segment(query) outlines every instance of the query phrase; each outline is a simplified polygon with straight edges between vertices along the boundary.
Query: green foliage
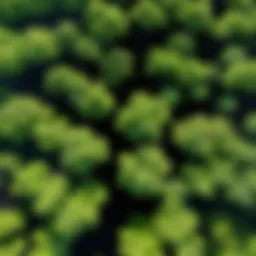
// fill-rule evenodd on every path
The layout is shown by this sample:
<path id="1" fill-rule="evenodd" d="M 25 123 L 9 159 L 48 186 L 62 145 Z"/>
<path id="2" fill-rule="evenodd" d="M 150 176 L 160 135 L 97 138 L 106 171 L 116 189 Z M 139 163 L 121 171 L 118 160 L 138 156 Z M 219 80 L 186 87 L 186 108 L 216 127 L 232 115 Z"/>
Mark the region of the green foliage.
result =
<path id="1" fill-rule="evenodd" d="M 44 215 L 48 216 L 56 212 L 61 204 L 64 200 L 67 195 L 68 190 L 69 186 L 67 179 L 61 176 L 53 176 L 48 179 L 47 184 L 47 189 L 41 191 L 34 204 L 34 212 L 38 214 L 39 215 Z"/>
<path id="2" fill-rule="evenodd" d="M 84 36 L 79 36 L 73 46 L 74 55 L 77 59 L 88 61 L 95 62 L 99 60 L 101 56 L 101 51 L 100 47 L 95 40 L 93 40 L 89 38 Z"/>
<path id="3" fill-rule="evenodd" d="M 247 132 L 255 138 L 256 136 L 256 113 L 254 112 L 250 113 L 246 116 L 245 122 L 245 125 L 244 125 Z"/>
<path id="4" fill-rule="evenodd" d="M 103 57 L 102 56 L 101 69 L 102 77 L 110 87 L 115 87 L 119 85 L 126 80 L 126 79 L 131 77 L 133 73 L 134 69 L 134 59 L 130 52 L 125 49 L 118 48 L 120 49 L 115 49 L 108 53 Z"/>
<path id="5" fill-rule="evenodd" d="M 189 184 L 189 189 L 190 187 L 192 193 L 201 197 L 202 198 L 210 198 L 214 199 L 216 194 L 219 189 L 221 189 L 226 192 L 232 184 L 232 180 L 236 177 L 236 170 L 234 165 L 228 162 L 222 161 L 211 161 L 211 163 L 204 165 L 198 165 L 188 164 L 183 167 L 182 171 L 182 175 L 187 184 Z"/>
<path id="6" fill-rule="evenodd" d="M 7 184 L 9 184 L 10 180 L 14 176 L 21 165 L 21 160 L 15 155 L 11 153 L 6 151 L 7 152 L 0 152 L 0 186 L 4 186 Z"/>
<path id="7" fill-rule="evenodd" d="M 188 210 L 182 209 L 182 210 L 175 212 L 161 212 L 155 217 L 154 224 L 156 227 L 156 231 L 162 239 L 170 243 L 178 244 L 183 242 L 187 239 L 194 236 L 194 233 L 197 226 L 198 219 L 196 215 L 192 212 Z M 168 228 L 168 227 L 172 227 L 173 228 Z"/>
<path id="8" fill-rule="evenodd" d="M 146 227 L 138 227 L 138 225 L 132 225 L 121 228 L 118 233 L 119 241 L 118 251 L 120 256 L 139 256 L 143 255 L 154 256 L 161 256 L 165 255 L 161 247 L 161 243 L 156 235 Z"/>
<path id="9" fill-rule="evenodd" d="M 21 213 L 21 212 L 16 209 L 1 209 L 0 212 L 0 227 L 1 225 L 0 234 L 0 240 L 1 240 L 9 236 L 15 235 L 19 232 L 24 228 L 24 219 Z"/>
<path id="10" fill-rule="evenodd" d="M 100 220 L 101 216 L 101 210 L 108 198 L 108 194 L 106 190 L 102 185 L 97 184 L 95 185 L 93 184 L 88 187 L 83 188 L 76 191 L 70 196 L 66 198 L 65 202 L 59 209 L 59 211 L 52 225 L 52 227 L 57 233 L 63 237 L 71 238 L 78 235 L 80 233 L 88 230 L 92 228 L 97 225 Z M 72 218 L 69 217 L 72 216 Z"/>
<path id="11" fill-rule="evenodd" d="M 190 35 L 183 33 L 180 32 L 169 37 L 166 44 L 168 48 L 169 49 L 174 52 L 177 52 L 185 56 L 186 57 L 190 55 L 194 55 L 196 50 L 196 46 L 195 41 Z"/>
<path id="12" fill-rule="evenodd" d="M 248 59 L 249 55 L 244 48 L 243 48 L 239 46 L 231 46 L 227 48 L 221 53 L 220 60 L 221 64 L 223 64 L 223 66 L 228 67 L 231 65 L 241 62 L 246 61 L 244 60 Z"/>
<path id="13" fill-rule="evenodd" d="M 186 119 L 179 122 L 176 126 L 173 133 L 173 138 L 178 145 L 185 151 L 197 157 L 213 157 L 218 155 L 225 154 L 225 156 L 230 156 L 236 150 L 236 146 L 239 141 L 235 132 L 232 128 L 231 124 L 221 117 L 212 117 L 199 114 Z"/>
<path id="14" fill-rule="evenodd" d="M 91 35 L 95 40 L 99 40 L 101 42 L 107 42 L 115 40 L 125 35 L 128 29 L 129 24 L 126 16 L 121 8 L 117 5 L 115 5 L 103 0 L 96 0 L 94 1 L 90 1 L 88 7 L 85 8 L 84 15 L 84 22 L 87 34 Z"/>
<path id="15" fill-rule="evenodd" d="M 1 25 L 0 28 L 1 33 L 0 38 L 1 45 L 2 43 L 11 42 L 12 40 L 12 39 L 16 38 L 17 40 L 17 33 L 15 33 L 15 31 L 11 29 L 6 27 L 6 26 Z"/>
<path id="16" fill-rule="evenodd" d="M 238 10 L 231 10 L 227 12 L 220 18 L 216 24 L 216 36 L 221 39 L 226 40 L 247 41 L 251 39 L 255 36 L 256 31 L 255 20 L 255 13 L 254 9 L 251 10 L 246 12 L 242 12 Z"/>
<path id="17" fill-rule="evenodd" d="M 223 95 L 216 101 L 218 110 L 223 113 L 233 113 L 239 109 L 239 103 L 237 99 L 236 98 L 229 95 Z"/>
<path id="18" fill-rule="evenodd" d="M 75 109 L 81 116 L 90 118 L 95 119 L 103 118 L 109 115 L 113 109 L 115 105 L 115 100 L 113 96 L 104 85 L 100 82 L 90 80 L 87 76 L 80 72 L 72 68 L 65 65 L 53 67 L 47 74 L 45 80 L 45 88 L 47 92 L 61 98 L 63 97 L 67 100 L 71 107 Z"/>
<path id="19" fill-rule="evenodd" d="M 52 232 L 51 232 L 47 229 L 38 229 L 33 232 L 31 239 L 32 240 L 34 245 L 31 249 L 29 253 L 29 256 L 60 256 L 63 252 L 61 251 L 63 246 L 61 244 L 58 239 L 54 236 Z"/>
<path id="20" fill-rule="evenodd" d="M 182 60 L 180 55 L 167 49 L 161 48 L 152 48 L 148 54 L 147 66 L 147 70 L 149 74 L 157 76 L 165 77 L 169 78 L 172 74 L 178 74 L 178 71 L 182 64 Z"/>
<path id="21" fill-rule="evenodd" d="M 70 101 L 71 99 L 71 104 L 73 104 L 75 109 L 77 109 L 78 113 L 82 115 L 83 116 L 88 117 L 92 119 L 100 119 L 108 117 L 113 110 L 116 104 L 115 99 L 112 94 L 102 82 L 93 82 L 87 89 L 82 92 L 76 91 L 78 92 L 71 95 Z"/>
<path id="22" fill-rule="evenodd" d="M 165 88 L 164 86 L 159 93 L 159 97 L 161 97 L 163 101 L 164 101 L 172 108 L 176 107 L 181 103 L 182 97 L 178 89 L 173 86 L 168 86 L 168 84 Z"/>
<path id="23" fill-rule="evenodd" d="M 50 14 L 54 11 L 54 7 L 51 2 L 52 1 L 47 0 L 43 1 L 41 0 L 36 3 L 34 1 L 28 0 L 22 0 L 20 1 L 14 0 L 10 1 L 8 1 L 9 3 L 12 2 L 13 4 L 13 10 L 15 10 L 15 17 L 17 20 L 17 22 L 25 20 L 31 18 L 38 18 L 43 17 Z"/>
<path id="24" fill-rule="evenodd" d="M 63 144 L 62 143 L 61 163 L 62 168 L 72 173 L 80 175 L 90 175 L 94 169 L 96 167 L 107 161 L 110 153 L 110 148 L 107 140 L 100 136 L 96 134 L 88 128 L 73 128 L 66 134 L 66 138 Z"/>
<path id="25" fill-rule="evenodd" d="M 54 95 L 58 95 L 59 94 L 65 96 L 68 94 L 72 94 L 76 92 L 77 91 L 81 92 L 82 91 L 88 86 L 89 82 L 87 76 L 75 69 L 66 65 L 57 65 L 59 66 L 55 66 L 47 72 L 45 77 L 44 86 L 47 92 Z"/>
<path id="26" fill-rule="evenodd" d="M 224 121 L 219 118 L 215 118 L 215 119 L 201 115 L 198 115 L 181 121 L 177 124 L 174 130 L 173 135 L 175 141 L 182 149 L 187 151 L 197 156 L 212 156 L 218 147 L 223 144 L 223 141 L 228 140 L 227 145 L 231 141 L 227 139 L 231 137 L 228 124 Z"/>
<path id="27" fill-rule="evenodd" d="M 42 121 L 50 120 L 54 117 L 54 113 L 53 109 L 43 102 L 31 96 L 23 95 L 14 95 L 5 101 L 2 106 L 0 110 L 0 138 L 7 139 L 16 142 L 21 142 L 27 140 L 31 135 L 31 131 L 35 125 Z"/>
<path id="28" fill-rule="evenodd" d="M 60 0 L 56 0 L 53 4 L 58 11 L 63 12 L 68 14 L 71 13 L 76 13 L 81 10 L 81 9 L 84 5 L 84 1 L 82 0 L 67 0 L 64 2 Z"/>
<path id="29" fill-rule="evenodd" d="M 70 52 L 76 42 L 76 40 L 80 37 L 80 33 L 75 23 L 69 20 L 65 20 L 57 25 L 54 31 L 54 32 L 56 35 L 57 41 L 60 48 L 63 52 L 68 53 Z"/>
<path id="30" fill-rule="evenodd" d="M 200 237 L 196 237 L 196 236 L 192 238 L 180 245 L 177 250 L 177 256 L 204 256 L 206 251 L 205 248 L 206 248 L 205 245 L 204 240 Z"/>
<path id="31" fill-rule="evenodd" d="M 181 185 L 180 184 L 170 184 L 170 186 L 175 185 L 167 190 L 166 194 L 165 199 L 160 206 L 156 212 L 153 216 L 152 221 L 152 226 L 154 233 L 158 234 L 160 238 L 167 243 L 177 246 L 184 242 L 188 239 L 195 237 L 199 223 L 199 219 L 197 214 L 188 208 L 184 202 L 182 202 L 182 198 L 181 196 L 184 192 Z"/>
<path id="32" fill-rule="evenodd" d="M 21 45 L 21 37 L 14 31 L 10 30 L 5 27 L 1 26 L 0 29 L 1 36 L 0 37 L 0 77 L 6 77 L 20 74 L 23 70 L 24 69 L 23 64 L 22 49 L 20 43 Z"/>
<path id="33" fill-rule="evenodd" d="M 228 5 L 232 8 L 239 10 L 243 9 L 246 10 L 250 10 L 250 8 L 254 8 L 255 6 L 254 7 L 255 1 L 253 0 L 229 0 L 228 3 Z"/>
<path id="34" fill-rule="evenodd" d="M 122 108 L 117 117 L 116 123 L 116 127 L 117 131 L 124 134 L 129 140 L 136 141 L 154 141 L 159 139 L 169 117 L 169 110 L 166 102 L 161 99 L 151 95 L 143 91 L 138 91 L 133 94 L 130 97 L 127 104 Z"/>
<path id="35" fill-rule="evenodd" d="M 191 58 L 186 55 L 184 57 L 184 52 L 181 52 L 186 49 L 181 50 L 164 48 L 153 48 L 148 54 L 147 71 L 150 76 L 160 77 L 164 78 L 167 82 L 175 85 L 179 85 L 177 89 L 190 93 L 195 99 L 204 98 L 208 93 L 210 89 L 208 85 L 210 82 L 215 72 L 212 66 L 207 63 L 204 63 L 195 58 Z"/>
<path id="36" fill-rule="evenodd" d="M 246 252 L 247 252 L 249 256 L 252 255 L 254 255 L 256 253 L 255 240 L 255 238 L 256 240 L 255 235 L 252 235 L 248 240 L 246 244 Z"/>
<path id="37" fill-rule="evenodd" d="M 37 146 L 43 152 L 48 152 L 52 153 L 53 152 L 60 151 L 61 148 L 65 140 L 70 128 L 69 122 L 65 118 L 59 117 L 58 118 L 57 115 L 55 120 L 49 120 L 43 121 L 34 126 L 32 133 Z"/>
<path id="38" fill-rule="evenodd" d="M 224 86 L 228 89 L 250 94 L 255 94 L 256 69 L 256 64 L 255 60 L 250 60 L 246 61 L 247 60 L 239 62 L 238 62 L 230 66 L 223 76 L 223 86 Z"/>
<path id="39" fill-rule="evenodd" d="M 198 0 L 196 1 L 188 1 L 184 3 L 180 10 L 178 15 L 179 17 L 180 22 L 189 30 L 193 32 L 210 32 L 212 27 L 214 24 L 214 19 L 213 12 L 211 6 L 211 2 L 207 0 Z"/>
<path id="40" fill-rule="evenodd" d="M 36 2 L 32 0 L 9 0 L 1 2 L 0 7 L 0 19 L 1 23 L 4 23 L 12 25 L 15 24 L 19 24 L 23 22 L 31 21 L 41 19 L 45 19 L 50 16 L 59 14 L 60 13 L 68 15 L 76 13 L 84 6 L 84 1 L 78 0 L 67 0 L 64 2 L 60 0 L 50 1 L 52 0 L 40 0 Z"/>
<path id="41" fill-rule="evenodd" d="M 254 167 L 250 167 L 245 170 L 243 170 L 243 175 L 241 175 L 233 176 L 233 178 L 229 187 L 228 186 L 227 197 L 230 201 L 240 205 L 244 207 L 252 207 L 255 203 L 256 188 L 255 177 L 255 169 Z"/>
<path id="42" fill-rule="evenodd" d="M 256 256 L 255 220 L 256 192 L 256 149 L 255 145 L 256 133 L 255 95 L 256 73 L 255 45 L 256 31 L 256 0 L 232 0 L 222 1 L 200 0 L 36 0 L 1 0 L 0 8 L 0 256 L 65 256 L 75 254 L 72 250 L 79 236 L 93 232 L 97 229 L 100 234 L 95 236 L 97 248 L 102 246 L 100 239 L 112 244 L 114 237 L 108 232 L 114 228 L 117 242 L 114 252 L 100 247 L 97 255 L 142 256 L 169 256 L 173 254 L 179 256 Z M 96 256 L 95 252 L 82 250 L 82 254 Z M 90 242 L 85 241 L 85 247 L 90 247 Z"/>
<path id="43" fill-rule="evenodd" d="M 6 244 L 0 246 L 0 254 L 3 255 L 8 255 L 17 256 L 22 255 L 20 254 L 24 251 L 25 245 L 25 241 L 24 243 L 23 239 L 17 239 L 13 241 Z M 45 256 L 47 255 L 42 255 Z"/>
<path id="44" fill-rule="evenodd" d="M 234 220 L 230 219 L 228 219 L 228 216 L 220 216 L 216 215 L 218 216 L 213 216 L 211 225 L 210 230 L 212 236 L 217 245 L 217 250 L 227 252 L 235 252 L 235 250 L 239 251 L 238 248 L 238 243 L 236 243 L 237 238 L 238 240 L 238 235 L 235 231 Z"/>
<path id="45" fill-rule="evenodd" d="M 155 0 L 155 2 L 156 2 L 162 7 L 169 13 L 172 13 L 172 16 L 169 18 L 172 19 L 172 20 L 176 18 L 178 10 L 180 10 L 182 7 L 183 5 L 183 8 L 186 1 L 187 0 Z"/>
<path id="46" fill-rule="evenodd" d="M 167 24 L 167 15 L 164 10 L 158 3 L 153 0 L 141 0 L 143 1 L 138 1 L 134 6 L 131 13 L 131 17 L 133 22 L 139 27 L 145 30 L 156 30 L 166 26 Z"/>
<path id="47" fill-rule="evenodd" d="M 21 168 L 17 173 L 11 189 L 12 194 L 27 197 L 32 199 L 38 196 L 41 192 L 47 185 L 50 168 L 48 164 L 42 161 L 35 161 Z"/>
<path id="48" fill-rule="evenodd" d="M 1 47 L 0 50 L 0 60 L 1 58 L 0 67 L 0 73 L 1 77 L 2 75 L 9 76 L 19 74 L 22 70 L 23 69 L 22 64 L 22 60 L 17 48 L 16 47 L 15 45 L 8 45 L 10 46 Z"/>
<path id="49" fill-rule="evenodd" d="M 21 43 L 25 44 L 23 45 L 24 48 L 22 52 L 24 56 L 25 64 L 27 61 L 28 65 L 33 65 L 49 63 L 49 62 L 54 61 L 58 58 L 60 53 L 59 52 L 56 35 L 51 31 L 50 30 L 43 27 L 42 28 L 34 27 L 30 27 L 25 31 L 24 36 Z"/>
<path id="50" fill-rule="evenodd" d="M 171 164 L 167 157 L 161 149 L 153 146 L 148 145 L 138 149 L 132 153 L 122 153 L 119 159 L 119 163 L 118 184 L 128 192 L 136 197 L 151 197 L 158 196 L 164 191 L 167 176 L 171 171 Z"/>

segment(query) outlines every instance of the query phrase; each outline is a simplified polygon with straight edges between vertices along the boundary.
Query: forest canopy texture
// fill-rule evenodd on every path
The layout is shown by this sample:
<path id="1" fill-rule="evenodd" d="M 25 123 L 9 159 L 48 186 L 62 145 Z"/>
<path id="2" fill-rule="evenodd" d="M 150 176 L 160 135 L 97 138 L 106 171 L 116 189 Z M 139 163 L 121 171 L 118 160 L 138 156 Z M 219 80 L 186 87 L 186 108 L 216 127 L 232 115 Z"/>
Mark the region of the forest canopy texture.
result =
<path id="1" fill-rule="evenodd" d="M 0 0 L 0 256 L 231 256 L 256 256 L 256 43 L 256 0 L 47 0 Z"/>

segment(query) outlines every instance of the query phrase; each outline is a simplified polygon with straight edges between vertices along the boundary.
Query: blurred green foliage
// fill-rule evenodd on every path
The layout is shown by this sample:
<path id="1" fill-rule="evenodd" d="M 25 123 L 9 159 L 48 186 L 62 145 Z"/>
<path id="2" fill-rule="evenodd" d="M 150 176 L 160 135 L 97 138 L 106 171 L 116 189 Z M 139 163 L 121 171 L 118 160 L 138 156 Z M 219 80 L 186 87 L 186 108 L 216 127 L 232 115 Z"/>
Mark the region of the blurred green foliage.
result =
<path id="1" fill-rule="evenodd" d="M 67 100 L 71 107 L 75 110 L 82 116 L 92 118 L 94 119 L 106 117 L 111 112 L 115 105 L 115 101 L 114 97 L 111 92 L 107 89 L 101 81 L 93 81 L 81 72 L 65 65 L 53 67 L 46 75 L 45 82 L 45 90 L 57 97 L 63 97 Z"/>
<path id="2" fill-rule="evenodd" d="M 174 85 L 173 87 L 177 88 L 183 94 L 185 93 L 190 95 L 190 98 L 194 99 L 199 100 L 208 96 L 210 89 L 209 83 L 210 83 L 215 72 L 214 68 L 208 63 L 205 63 L 192 56 L 190 58 L 190 54 L 188 51 L 193 51 L 193 41 L 187 43 L 191 44 L 190 46 L 183 44 L 179 43 L 179 49 L 175 45 L 177 40 L 184 40 L 176 35 L 176 37 L 172 38 L 167 44 L 166 48 L 161 47 L 152 48 L 148 54 L 147 67 L 147 71 L 149 76 L 157 77 L 161 77 L 166 82 Z M 191 47 L 191 50 L 189 48 L 187 47 Z"/>
<path id="3" fill-rule="evenodd" d="M 196 50 L 196 45 L 195 41 L 191 35 L 180 32 L 170 36 L 167 40 L 167 44 L 166 44 L 169 50 L 170 49 L 172 51 L 177 52 L 185 56 L 186 57 L 190 55 L 194 55 Z"/>
<path id="4" fill-rule="evenodd" d="M 228 89 L 233 90 L 238 90 L 242 92 L 242 93 L 255 94 L 255 88 L 254 83 L 255 85 L 256 64 L 254 60 L 249 60 L 247 61 L 241 61 L 236 63 L 229 67 L 229 68 L 226 72 L 223 77 L 223 83 Z"/>
<path id="5" fill-rule="evenodd" d="M 22 239 L 18 239 L 11 242 L 9 242 L 1 246 L 0 247 L 0 253 L 3 255 L 10 255 L 17 256 L 21 254 L 24 250 L 25 245 L 25 241 Z"/>
<path id="6" fill-rule="evenodd" d="M 151 224 L 152 229 L 154 233 L 158 234 L 161 239 L 168 244 L 172 244 L 175 246 L 179 246 L 183 242 L 196 236 L 199 225 L 199 219 L 196 213 L 191 210 L 192 209 L 187 208 L 186 204 L 184 200 L 184 196 L 186 192 L 183 187 L 183 185 L 176 181 L 172 181 L 165 189 L 165 196 L 159 207 L 152 217 Z"/>
<path id="7" fill-rule="evenodd" d="M 119 161 L 119 165 L 118 184 L 125 189 L 130 193 L 136 197 L 153 197 L 158 195 L 162 193 L 165 187 L 166 179 L 169 173 L 172 165 L 161 149 L 150 145 L 146 145 L 136 151 L 132 153 L 121 153 Z"/>
<path id="8" fill-rule="evenodd" d="M 97 184 L 93 184 L 81 189 L 77 189 L 73 194 L 65 198 L 64 202 L 59 208 L 55 218 L 53 219 L 52 228 L 62 237 L 69 239 L 75 236 L 81 232 L 83 232 L 96 225 L 97 225 L 100 220 L 101 216 L 101 210 L 102 206 L 107 202 L 108 198 L 108 194 L 104 186 Z M 72 216 L 72 218 L 69 217 Z"/>
<path id="9" fill-rule="evenodd" d="M 48 179 L 47 185 L 47 189 L 42 191 L 41 192 L 34 203 L 34 211 L 39 215 L 46 215 L 46 216 L 50 215 L 58 210 L 59 206 L 64 200 L 67 195 L 68 190 L 69 186 L 68 182 L 66 178 L 61 176 L 53 176 Z"/>
<path id="10" fill-rule="evenodd" d="M 123 133 L 129 140 L 138 141 L 146 141 L 144 140 L 154 141 L 159 140 L 162 132 L 168 120 L 171 111 L 169 111 L 167 103 L 160 98 L 155 96 L 151 95 L 144 91 L 137 91 L 132 94 L 129 99 L 125 106 L 121 109 L 117 117 L 116 126 L 117 131 Z"/>
<path id="11" fill-rule="evenodd" d="M 161 243 L 156 235 L 152 232 L 146 227 L 140 226 L 139 227 L 137 223 L 134 224 L 129 226 L 124 227 L 120 230 L 119 231 L 119 251 L 120 255 L 129 256 L 138 256 L 143 255 L 156 256 L 160 256 L 164 255 L 164 253 L 161 247 Z"/>
<path id="12" fill-rule="evenodd" d="M 99 135 L 95 134 L 92 130 L 84 128 L 75 128 L 70 130 L 66 137 L 62 146 L 61 159 L 61 164 L 62 168 L 71 172 L 77 174 L 83 175 L 90 174 L 95 167 L 107 161 L 110 154 L 110 149 L 108 141 Z"/>
<path id="13" fill-rule="evenodd" d="M 153 0 L 141 0 L 143 1 L 138 1 L 138 3 L 134 6 L 132 11 L 131 14 L 132 19 L 136 25 L 146 30 L 155 30 L 163 27 L 167 25 L 167 15 L 161 5 L 160 5 L 156 2 Z"/>
<path id="14" fill-rule="evenodd" d="M 22 196 L 27 197 L 32 199 L 37 197 L 40 192 L 44 189 L 47 183 L 47 179 L 49 174 L 49 168 L 48 164 L 42 161 L 36 161 L 38 162 L 33 162 L 28 164 L 27 166 L 23 167 L 19 170 L 15 176 L 14 181 L 12 185 L 11 191 L 13 194 Z"/>
<path id="15" fill-rule="evenodd" d="M 54 110 L 48 105 L 32 96 L 26 95 L 13 95 L 2 104 L 0 111 L 0 133 L 2 138 L 15 142 L 20 143 L 28 139 L 31 135 L 31 129 L 41 121 L 46 120 L 53 120 L 54 116 Z"/>
<path id="16" fill-rule="evenodd" d="M 133 65 L 134 63 L 134 59 L 131 53 L 125 49 L 117 48 L 108 53 L 104 56 L 102 56 L 101 68 L 102 76 L 107 85 L 115 87 L 119 85 L 127 79 L 131 77 L 133 73 L 134 69 Z M 121 87 L 120 90 L 122 89 Z"/>
<path id="17" fill-rule="evenodd" d="M 71 250 L 73 244 L 81 235 L 100 230 L 107 245 L 111 236 L 109 228 L 114 229 L 117 244 L 113 251 L 107 250 L 101 255 L 134 256 L 256 256 L 255 206 L 256 202 L 256 114 L 255 110 L 256 76 L 255 42 L 256 34 L 256 0 L 232 0 L 222 1 L 200 0 L 138 0 L 134 1 L 118 0 L 1 0 L 0 5 L 0 256 L 62 256 L 75 255 Z M 95 252 L 81 253 L 90 256 Z"/>
<path id="18" fill-rule="evenodd" d="M 95 39 L 103 43 L 107 43 L 107 42 L 115 40 L 125 35 L 129 27 L 129 23 L 123 10 L 117 5 L 111 4 L 104 0 L 97 0 L 93 1 L 89 1 L 88 7 L 86 5 L 84 16 L 84 23 L 87 30 L 87 33 Z"/>
<path id="19" fill-rule="evenodd" d="M 256 31 L 255 20 L 255 7 L 249 10 L 245 11 L 241 11 L 236 9 L 227 11 L 218 21 L 216 24 L 216 36 L 223 40 L 247 41 L 252 39 L 255 35 Z"/>
<path id="20" fill-rule="evenodd" d="M 229 156 L 236 150 L 235 146 L 237 141 L 236 134 L 231 125 L 231 124 L 221 117 L 211 117 L 203 115 L 198 114 L 198 115 L 190 117 L 177 123 L 174 132 L 173 136 L 176 143 L 186 151 L 192 154 L 196 157 L 210 158 L 210 159 L 221 154 L 224 154 Z"/>
<path id="21" fill-rule="evenodd" d="M 14 235 L 19 232 L 24 228 L 25 222 L 23 217 L 20 211 L 16 209 L 1 209 L 0 214 L 1 220 L 1 224 L 0 239 L 2 240 L 7 237 L 13 235 Z"/>

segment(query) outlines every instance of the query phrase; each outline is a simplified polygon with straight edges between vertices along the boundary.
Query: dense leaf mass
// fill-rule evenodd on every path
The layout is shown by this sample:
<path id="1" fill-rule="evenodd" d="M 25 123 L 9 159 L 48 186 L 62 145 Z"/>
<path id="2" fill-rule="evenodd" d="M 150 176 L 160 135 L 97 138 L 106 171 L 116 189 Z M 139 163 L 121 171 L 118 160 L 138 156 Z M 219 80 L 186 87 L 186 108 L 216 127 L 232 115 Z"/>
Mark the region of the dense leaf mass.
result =
<path id="1" fill-rule="evenodd" d="M 74 256 L 79 255 L 100 256 L 256 256 L 256 57 L 256 0 L 248 0 L 37 0 L 0 0 L 0 256 Z"/>

